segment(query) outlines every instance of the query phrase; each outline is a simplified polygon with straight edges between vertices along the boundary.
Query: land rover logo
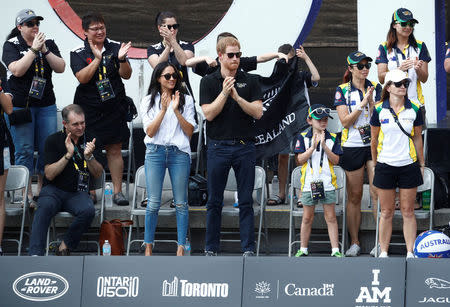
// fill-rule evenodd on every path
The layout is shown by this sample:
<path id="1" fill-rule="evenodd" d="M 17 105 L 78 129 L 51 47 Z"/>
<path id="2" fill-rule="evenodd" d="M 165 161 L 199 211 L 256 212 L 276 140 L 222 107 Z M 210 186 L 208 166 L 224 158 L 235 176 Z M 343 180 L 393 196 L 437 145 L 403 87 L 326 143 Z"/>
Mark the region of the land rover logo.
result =
<path id="1" fill-rule="evenodd" d="M 48 301 L 56 299 L 64 295 L 69 290 L 69 283 L 65 278 L 57 274 L 49 272 L 33 272 L 21 276 L 15 280 L 12 287 L 14 292 L 21 298 L 32 301 Z"/>

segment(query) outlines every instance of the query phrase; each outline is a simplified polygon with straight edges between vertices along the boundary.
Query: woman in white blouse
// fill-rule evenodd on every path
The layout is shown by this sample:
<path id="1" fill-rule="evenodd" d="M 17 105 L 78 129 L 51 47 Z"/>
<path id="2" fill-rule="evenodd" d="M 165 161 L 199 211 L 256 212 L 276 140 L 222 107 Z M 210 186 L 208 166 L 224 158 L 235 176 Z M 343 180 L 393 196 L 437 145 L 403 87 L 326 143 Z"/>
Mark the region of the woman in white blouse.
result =
<path id="1" fill-rule="evenodd" d="M 145 168 L 148 198 L 145 221 L 145 234 L 144 241 L 146 245 L 145 256 L 151 256 L 159 210 L 161 203 L 162 186 L 166 170 L 168 168 L 172 185 L 174 201 L 176 208 L 176 214 L 178 238 L 177 256 L 183 256 L 188 224 L 188 208 L 187 199 L 188 181 L 190 169 L 190 146 L 189 142 L 196 124 L 194 119 L 195 109 L 192 97 L 181 93 L 182 89 L 179 72 L 174 65 L 167 62 L 162 62 L 155 66 L 147 96 L 141 101 L 141 111 L 144 130 L 146 134 L 144 141 L 146 145 Z"/>

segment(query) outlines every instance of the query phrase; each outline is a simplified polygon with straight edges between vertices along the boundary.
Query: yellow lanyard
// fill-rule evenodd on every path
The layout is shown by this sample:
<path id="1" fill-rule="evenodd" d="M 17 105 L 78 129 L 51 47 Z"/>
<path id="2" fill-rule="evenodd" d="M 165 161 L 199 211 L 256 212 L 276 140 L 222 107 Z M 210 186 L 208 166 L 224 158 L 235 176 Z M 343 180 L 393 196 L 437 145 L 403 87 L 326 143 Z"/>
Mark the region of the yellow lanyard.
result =
<path id="1" fill-rule="evenodd" d="M 43 58 L 41 52 L 39 52 L 40 64 L 40 68 L 41 76 L 43 79 L 44 75 L 44 65 Z M 39 68 L 37 62 L 37 58 L 35 61 L 35 75 L 38 76 L 39 72 Z"/>
<path id="2" fill-rule="evenodd" d="M 103 56 L 102 65 L 99 66 L 99 79 L 100 81 L 104 78 L 103 77 L 107 78 L 106 60 L 105 56 Z M 102 72 L 103 70 L 103 74 L 102 76 Z"/>

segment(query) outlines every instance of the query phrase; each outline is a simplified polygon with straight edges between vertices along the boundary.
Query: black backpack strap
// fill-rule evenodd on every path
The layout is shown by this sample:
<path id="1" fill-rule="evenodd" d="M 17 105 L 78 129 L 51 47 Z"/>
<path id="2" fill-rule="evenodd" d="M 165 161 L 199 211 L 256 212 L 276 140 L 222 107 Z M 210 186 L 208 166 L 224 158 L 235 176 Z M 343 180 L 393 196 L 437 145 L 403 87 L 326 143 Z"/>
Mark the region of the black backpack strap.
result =
<path id="1" fill-rule="evenodd" d="M 396 123 L 399 127 L 402 132 L 410 138 L 412 139 L 411 133 L 410 135 L 408 132 L 407 133 L 401 124 L 400 123 L 398 117 L 392 108 L 389 108 L 390 111 Z"/>

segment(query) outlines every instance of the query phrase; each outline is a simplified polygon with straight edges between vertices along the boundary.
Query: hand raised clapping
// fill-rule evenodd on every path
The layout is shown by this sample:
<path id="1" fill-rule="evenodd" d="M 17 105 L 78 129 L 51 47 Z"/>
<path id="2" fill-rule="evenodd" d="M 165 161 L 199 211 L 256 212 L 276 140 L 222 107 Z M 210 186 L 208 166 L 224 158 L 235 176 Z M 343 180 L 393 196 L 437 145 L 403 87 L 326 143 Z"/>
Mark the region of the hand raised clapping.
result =
<path id="1" fill-rule="evenodd" d="M 91 157 L 95 149 L 95 144 L 96 138 L 94 138 L 91 142 L 87 142 L 85 146 L 84 155 L 85 158 L 88 159 Z"/>
<path id="2" fill-rule="evenodd" d="M 118 53 L 118 59 L 120 60 L 124 60 L 126 57 L 128 52 L 131 47 L 131 43 L 130 41 L 127 43 L 122 43 Z"/>
<path id="3" fill-rule="evenodd" d="M 92 40 L 88 40 L 91 50 L 93 54 L 96 59 L 102 59 L 102 51 L 100 47 L 101 46 L 96 45 Z"/>

